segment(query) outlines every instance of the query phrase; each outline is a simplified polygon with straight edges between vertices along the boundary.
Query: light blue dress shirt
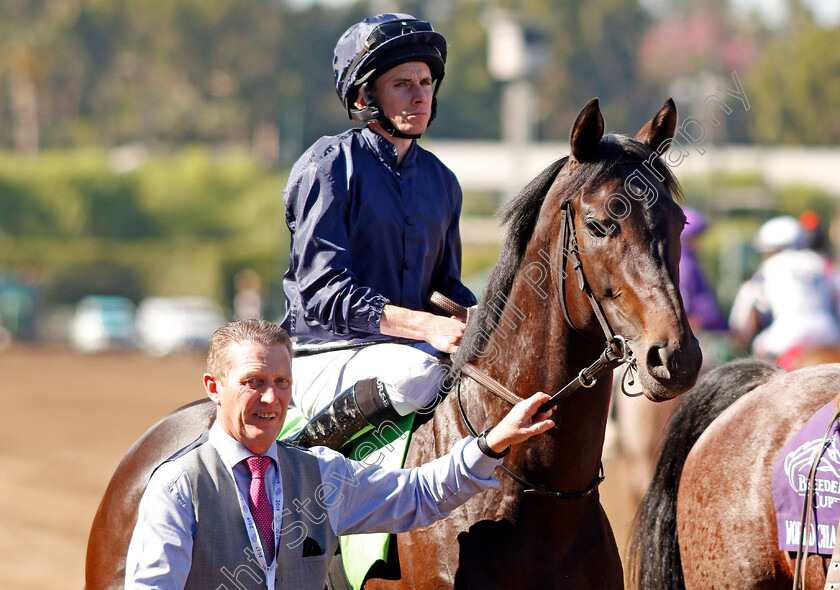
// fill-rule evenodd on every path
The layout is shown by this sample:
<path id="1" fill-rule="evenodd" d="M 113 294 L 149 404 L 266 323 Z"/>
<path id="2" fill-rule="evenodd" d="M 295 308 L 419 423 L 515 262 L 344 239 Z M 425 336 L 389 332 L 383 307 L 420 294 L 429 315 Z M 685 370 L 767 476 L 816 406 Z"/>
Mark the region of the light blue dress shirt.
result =
<path id="1" fill-rule="evenodd" d="M 474 439 L 468 437 L 455 444 L 449 454 L 414 469 L 390 470 L 349 460 L 339 453 L 324 447 L 314 447 L 311 451 L 318 460 L 322 482 L 332 484 L 330 496 L 320 504 L 305 502 L 292 508 L 302 518 L 322 518 L 325 511 L 335 535 L 375 532 L 401 532 L 429 524 L 446 516 L 477 493 L 499 485 L 491 473 L 502 461 L 483 455 Z M 183 589 L 191 566 L 195 520 L 190 483 L 186 472 L 176 461 L 163 463 L 153 474 L 139 505 L 137 523 L 129 546 L 126 563 L 126 589 L 154 588 L 164 590 Z M 235 482 L 244 497 L 249 498 L 250 474 L 243 462 L 253 454 L 230 436 L 215 422 L 209 431 L 209 441 L 216 449 L 224 465 L 233 471 Z M 272 445 L 264 455 L 273 458 L 265 477 L 269 502 L 273 506 L 278 493 L 282 504 L 282 484 L 275 490 L 277 445 Z"/>

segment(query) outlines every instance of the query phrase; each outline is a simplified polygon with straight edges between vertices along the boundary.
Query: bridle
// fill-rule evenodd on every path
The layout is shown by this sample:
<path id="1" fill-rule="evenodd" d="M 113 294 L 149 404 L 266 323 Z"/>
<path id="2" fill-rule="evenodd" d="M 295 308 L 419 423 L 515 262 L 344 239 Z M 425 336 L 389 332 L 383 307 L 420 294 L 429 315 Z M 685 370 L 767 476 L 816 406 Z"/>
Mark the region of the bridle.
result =
<path id="1" fill-rule="evenodd" d="M 554 407 L 579 389 L 593 387 L 601 376 L 622 365 L 627 367 L 622 378 L 622 392 L 631 396 L 642 395 L 627 392 L 624 385 L 629 372 L 630 376 L 629 386 L 634 382 L 633 374 L 636 370 L 636 360 L 624 337 L 615 333 L 607 320 L 600 303 L 593 294 L 583 270 L 575 231 L 573 214 L 568 203 L 561 205 L 561 255 L 559 268 L 560 272 L 560 301 L 565 320 L 574 331 L 583 334 L 574 324 L 569 313 L 565 292 L 566 284 L 566 266 L 569 261 L 576 275 L 579 289 L 585 294 L 604 333 L 606 344 L 605 349 L 596 361 L 581 371 L 577 377 L 563 387 L 537 410 L 542 412 Z M 547 489 L 513 473 L 502 464 L 500 468 L 525 488 L 524 492 L 545 495 L 560 499 L 572 499 L 584 497 L 595 491 L 604 479 L 603 462 L 598 473 L 584 490 L 576 492 L 566 492 Z M 499 397 L 512 404 L 522 399 L 468 362 L 461 367 L 462 372 Z M 472 436 L 479 436 L 466 416 L 461 397 L 461 379 L 457 379 L 457 401 L 462 420 Z"/>
<path id="2" fill-rule="evenodd" d="M 567 323 L 578 334 L 585 335 L 575 325 L 569 312 L 566 295 L 567 261 L 570 262 L 576 276 L 579 290 L 585 294 L 604 334 L 606 347 L 597 361 L 580 372 L 577 378 L 562 388 L 540 407 L 538 411 L 546 411 L 582 387 L 587 388 L 594 386 L 598 378 L 603 374 L 625 363 L 626 369 L 621 381 L 622 393 L 632 397 L 642 394 L 628 392 L 625 387 L 626 377 L 630 374 L 629 386 L 635 382 L 632 375 L 637 369 L 636 360 L 628 345 L 625 337 L 616 334 L 611 327 L 600 303 L 594 296 L 583 271 L 571 207 L 568 202 L 561 205 L 561 258 L 558 268 L 560 272 L 560 283 L 559 294 L 562 312 Z"/>

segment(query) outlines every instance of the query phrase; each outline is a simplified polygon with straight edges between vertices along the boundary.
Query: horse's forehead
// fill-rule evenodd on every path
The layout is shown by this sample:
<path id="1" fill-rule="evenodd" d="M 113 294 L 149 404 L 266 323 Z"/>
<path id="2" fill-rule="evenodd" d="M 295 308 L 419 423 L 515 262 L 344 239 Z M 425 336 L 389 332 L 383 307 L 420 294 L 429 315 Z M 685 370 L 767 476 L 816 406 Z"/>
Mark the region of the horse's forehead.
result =
<path id="1" fill-rule="evenodd" d="M 678 209 L 667 187 L 655 175 L 646 174 L 641 166 L 626 169 L 623 173 L 617 173 L 601 180 L 596 183 L 592 183 L 577 195 L 580 208 L 596 214 L 600 212 L 615 219 L 630 217 L 635 213 L 652 220 L 664 216 L 668 216 Z"/>
<path id="2" fill-rule="evenodd" d="M 611 175 L 611 176 L 590 184 L 581 194 L 582 199 L 588 204 L 589 201 L 602 201 L 614 194 L 623 194 L 625 182 L 627 177 L 626 175 Z"/>

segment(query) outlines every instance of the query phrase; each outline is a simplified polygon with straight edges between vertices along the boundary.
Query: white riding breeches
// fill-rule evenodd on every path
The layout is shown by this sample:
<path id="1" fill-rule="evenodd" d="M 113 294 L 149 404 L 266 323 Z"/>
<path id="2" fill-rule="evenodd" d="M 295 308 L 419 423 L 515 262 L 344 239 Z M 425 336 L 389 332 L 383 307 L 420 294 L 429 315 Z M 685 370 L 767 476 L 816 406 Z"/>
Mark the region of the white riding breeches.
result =
<path id="1" fill-rule="evenodd" d="M 327 352 L 293 359 L 292 364 L 293 385 L 292 390 L 292 401 L 308 419 L 332 402 L 340 393 L 362 380 L 376 377 L 383 382 L 395 409 L 401 416 L 431 406 L 447 373 L 446 369 L 434 355 L 438 353 L 431 345 L 424 343 L 409 345 L 383 343 L 352 350 Z"/>

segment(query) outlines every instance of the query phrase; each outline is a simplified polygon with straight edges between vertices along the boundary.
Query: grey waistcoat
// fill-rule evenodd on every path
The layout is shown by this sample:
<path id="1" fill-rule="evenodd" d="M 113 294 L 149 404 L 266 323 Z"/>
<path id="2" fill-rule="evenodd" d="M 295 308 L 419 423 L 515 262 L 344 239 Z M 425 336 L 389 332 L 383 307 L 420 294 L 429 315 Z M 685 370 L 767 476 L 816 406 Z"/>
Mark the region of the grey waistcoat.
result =
<path id="1" fill-rule="evenodd" d="M 185 586 L 185 590 L 267 590 L 265 576 L 253 553 L 237 499 L 235 485 L 213 446 L 209 443 L 205 434 L 173 459 L 183 466 L 189 478 L 196 521 L 191 569 Z M 277 549 L 277 564 L 275 588 L 323 590 L 329 565 L 337 546 L 337 538 L 331 528 L 325 511 L 311 510 L 316 518 L 311 518 L 295 509 L 294 499 L 317 506 L 316 490 L 321 483 L 319 466 L 316 459 L 304 449 L 278 443 L 278 456 L 284 504 L 281 534 Z M 314 521 L 321 515 L 324 519 L 319 523 Z"/>

